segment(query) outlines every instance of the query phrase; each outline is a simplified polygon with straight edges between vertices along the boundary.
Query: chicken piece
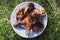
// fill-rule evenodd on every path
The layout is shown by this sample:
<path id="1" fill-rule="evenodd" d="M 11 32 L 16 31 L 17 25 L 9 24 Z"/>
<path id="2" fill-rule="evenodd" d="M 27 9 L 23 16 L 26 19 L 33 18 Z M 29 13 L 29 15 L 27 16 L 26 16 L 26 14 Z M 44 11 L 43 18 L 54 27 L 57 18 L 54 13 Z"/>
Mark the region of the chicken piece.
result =
<path id="1" fill-rule="evenodd" d="M 34 13 L 35 21 L 35 22 L 32 27 L 33 27 L 33 31 L 35 32 L 39 32 L 44 26 L 43 25 L 42 20 L 45 15 L 45 11 L 40 10 L 40 13 L 39 10 L 34 10 L 35 12 L 36 13 L 32 12 Z"/>
<path id="2" fill-rule="evenodd" d="M 26 34 L 29 35 L 31 27 L 32 27 L 31 24 L 32 24 L 31 21 L 30 16 L 28 16 L 23 20 L 21 21 L 16 23 L 14 26 L 15 27 L 21 26 L 22 25 L 26 25 Z"/>
<path id="3" fill-rule="evenodd" d="M 42 17 L 46 16 L 45 11 L 46 10 L 40 10 L 39 12 Z"/>
<path id="4" fill-rule="evenodd" d="M 38 32 L 43 29 L 44 26 L 42 26 L 44 25 L 38 22 L 36 22 L 33 26 L 33 28 L 32 28 L 34 32 Z"/>
<path id="5" fill-rule="evenodd" d="M 18 12 L 16 14 L 16 19 L 19 20 L 17 19 L 22 20 L 24 16 L 24 12 L 25 8 L 19 8 L 21 9 L 17 10 Z"/>
<path id="6" fill-rule="evenodd" d="M 35 9 L 34 11 L 42 17 L 46 16 L 45 11 L 44 9 L 38 10 L 40 9 Z"/>
<path id="7" fill-rule="evenodd" d="M 16 11 L 18 11 L 16 15 L 16 18 L 22 20 L 28 15 L 31 13 L 29 12 L 32 12 L 35 8 L 33 3 L 29 3 L 26 8 L 21 8 L 18 10 Z"/>
<path id="8" fill-rule="evenodd" d="M 15 27 L 20 27 L 21 25 L 25 25 L 25 22 L 27 21 L 23 20 L 19 22 L 16 22 L 14 26 Z"/>

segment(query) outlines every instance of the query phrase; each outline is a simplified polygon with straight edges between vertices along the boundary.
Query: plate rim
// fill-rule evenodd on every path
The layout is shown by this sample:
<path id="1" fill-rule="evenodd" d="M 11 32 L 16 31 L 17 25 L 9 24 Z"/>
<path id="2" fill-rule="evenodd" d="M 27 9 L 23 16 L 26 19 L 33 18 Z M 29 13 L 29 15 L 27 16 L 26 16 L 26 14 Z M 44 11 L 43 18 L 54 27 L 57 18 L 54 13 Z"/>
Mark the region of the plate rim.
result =
<path id="1" fill-rule="evenodd" d="M 41 34 L 40 34 L 36 36 L 34 37 L 36 37 L 42 34 L 44 31 L 46 29 L 48 20 L 47 13 L 46 14 L 46 20 L 47 18 L 46 22 L 46 26 Z M 14 9 L 11 15 L 11 18 L 12 18 L 12 15 L 15 10 L 16 8 L 17 10 L 17 8 L 20 4 L 27 3 L 25 2 L 21 2 L 23 3 L 18 4 Z M 17 33 L 18 35 L 24 38 L 30 38 L 28 37 L 24 37 L 20 35 Z M 38 4 L 40 6 L 44 9 L 42 6 L 35 2 L 33 2 L 34 3 Z M 26 1 L 29 2 L 31 2 L 32 3 L 31 1 Z M 12 28 L 13 26 L 11 22 Z M 14 29 L 12 30 L 16 31 Z M 11 19 L 9 19 L 11 20 L 13 19 Z M 32 38 L 34 38 L 33 36 Z M 15 32 L 15 33 L 16 33 L 17 32 Z"/>

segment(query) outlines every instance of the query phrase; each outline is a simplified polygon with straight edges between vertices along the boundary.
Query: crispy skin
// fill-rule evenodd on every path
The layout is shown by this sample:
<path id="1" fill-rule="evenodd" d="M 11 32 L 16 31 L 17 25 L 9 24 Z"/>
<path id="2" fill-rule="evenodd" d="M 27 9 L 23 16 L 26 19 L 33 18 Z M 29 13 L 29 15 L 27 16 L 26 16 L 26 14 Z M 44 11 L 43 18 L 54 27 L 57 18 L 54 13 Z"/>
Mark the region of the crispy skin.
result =
<path id="1" fill-rule="evenodd" d="M 43 27 L 44 29 L 44 25 L 42 23 L 38 22 L 36 22 L 36 23 L 32 25 L 32 28 L 34 32 L 39 32 Z"/>
<path id="2" fill-rule="evenodd" d="M 28 14 L 27 10 L 29 9 L 27 8 L 21 8 L 17 14 L 16 12 L 16 18 L 19 19 L 20 19 L 20 21 L 24 19 Z"/>
<path id="3" fill-rule="evenodd" d="M 29 35 L 31 27 L 33 27 L 30 25 L 32 25 L 31 21 L 30 16 L 28 16 L 23 20 L 21 21 L 16 23 L 14 26 L 17 27 L 22 25 L 26 25 L 26 34 Z"/>
<path id="4" fill-rule="evenodd" d="M 33 11 L 37 12 L 35 15 L 36 20 L 34 21 L 36 21 L 35 24 L 32 25 L 32 28 L 34 32 L 39 32 L 44 26 L 42 22 L 43 17 L 46 16 L 45 11 L 46 10 L 37 10 L 37 9 Z"/>
<path id="5" fill-rule="evenodd" d="M 26 16 L 30 14 L 30 12 L 32 12 L 35 8 L 33 3 L 29 3 L 26 8 L 19 8 L 21 9 L 17 10 L 18 12 L 16 14 L 16 19 L 20 19 L 20 21 L 24 19 Z"/>

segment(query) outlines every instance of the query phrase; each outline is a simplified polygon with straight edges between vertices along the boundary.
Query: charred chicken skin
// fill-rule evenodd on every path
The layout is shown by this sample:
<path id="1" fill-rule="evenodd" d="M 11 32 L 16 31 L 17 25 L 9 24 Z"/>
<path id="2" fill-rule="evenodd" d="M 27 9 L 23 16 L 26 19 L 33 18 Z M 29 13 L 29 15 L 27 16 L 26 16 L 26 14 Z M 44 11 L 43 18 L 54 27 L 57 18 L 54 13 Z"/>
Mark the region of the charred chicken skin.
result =
<path id="1" fill-rule="evenodd" d="M 26 16 L 30 14 L 30 12 L 32 12 L 35 8 L 33 4 L 34 3 L 29 3 L 26 8 L 19 8 L 19 10 L 17 10 L 16 17 L 16 19 L 20 19 L 20 21 L 23 20 Z"/>

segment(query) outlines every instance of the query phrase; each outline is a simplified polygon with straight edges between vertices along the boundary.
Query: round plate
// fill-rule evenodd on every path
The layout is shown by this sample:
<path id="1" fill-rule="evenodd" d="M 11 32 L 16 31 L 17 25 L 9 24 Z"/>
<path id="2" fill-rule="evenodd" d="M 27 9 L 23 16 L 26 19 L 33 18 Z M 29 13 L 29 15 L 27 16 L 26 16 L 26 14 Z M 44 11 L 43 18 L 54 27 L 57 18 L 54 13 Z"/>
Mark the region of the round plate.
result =
<path id="1" fill-rule="evenodd" d="M 46 15 L 43 19 L 44 28 L 40 31 L 38 32 L 37 33 L 31 30 L 30 35 L 29 36 L 25 34 L 26 28 L 24 25 L 20 25 L 22 26 L 20 27 L 15 28 L 13 25 L 17 22 L 16 17 L 16 13 L 17 9 L 19 9 L 21 7 L 25 7 L 29 4 L 27 3 L 34 3 L 35 7 L 36 8 L 42 10 L 40 9 L 45 9 L 43 7 L 38 4 L 34 2 L 25 2 L 21 3 L 15 7 L 15 8 L 12 13 L 11 18 L 11 24 L 13 28 L 14 31 L 20 36 L 26 38 L 33 38 L 37 36 L 42 34 L 46 27 L 47 23 L 47 13 Z"/>

